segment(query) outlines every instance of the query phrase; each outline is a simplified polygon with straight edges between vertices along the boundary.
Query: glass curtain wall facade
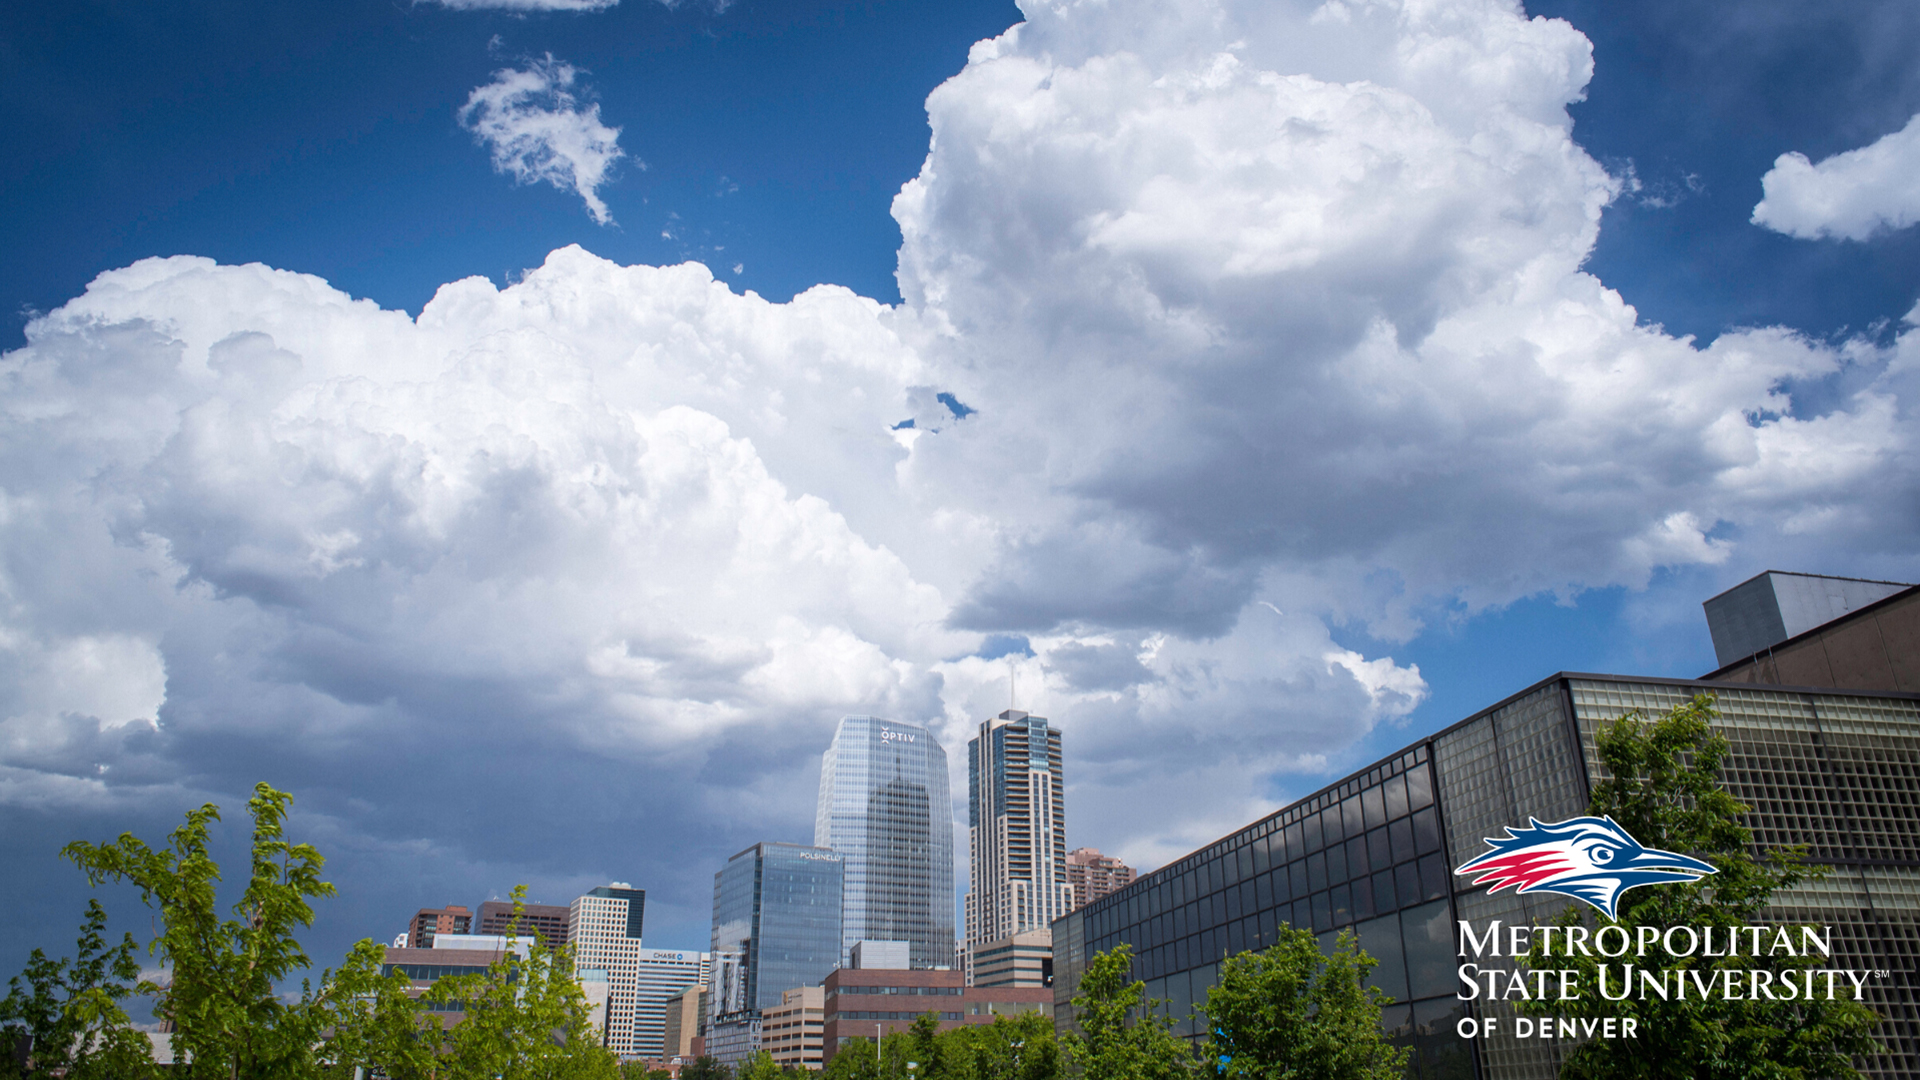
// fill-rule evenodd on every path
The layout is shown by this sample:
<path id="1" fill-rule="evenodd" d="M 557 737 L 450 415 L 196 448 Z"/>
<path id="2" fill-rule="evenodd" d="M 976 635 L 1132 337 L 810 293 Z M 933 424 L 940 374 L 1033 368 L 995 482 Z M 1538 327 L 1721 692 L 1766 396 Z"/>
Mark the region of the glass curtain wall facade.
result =
<path id="1" fill-rule="evenodd" d="M 842 857 L 829 849 L 782 843 L 761 843 L 737 853 L 715 877 L 711 949 L 720 999 L 713 1007 L 715 1024 L 744 1013 L 757 1018 L 764 1010 L 779 1006 L 783 991 L 817 984 L 840 964 L 842 932 Z"/>
<path id="2" fill-rule="evenodd" d="M 1775 896 L 1769 920 L 1833 927 L 1833 967 L 1893 970 L 1896 978 L 1868 982 L 1866 1003 L 1884 1018 L 1875 1032 L 1882 1051 L 1862 1064 L 1877 1079 L 1920 1075 L 1920 1011 L 1911 976 L 1920 934 L 1920 695 L 1762 688 L 1694 681 L 1561 674 L 1368 767 L 1055 922 L 1056 1022 L 1071 1023 L 1069 1003 L 1091 954 L 1130 943 L 1149 997 L 1165 999 L 1185 1035 L 1200 1039 L 1204 1021 L 1187 1018 L 1202 1004 L 1223 956 L 1266 945 L 1282 923 L 1314 930 L 1325 944 L 1346 927 L 1380 963 L 1371 980 L 1397 1000 L 1382 1019 L 1395 1038 L 1416 1048 L 1409 1076 L 1547 1080 L 1558 1075 L 1563 1055 L 1555 1042 L 1513 1040 L 1505 1006 L 1457 1001 L 1455 920 L 1549 923 L 1567 901 L 1475 888 L 1449 870 L 1486 849 L 1482 839 L 1533 816 L 1549 822 L 1585 813 L 1592 777 L 1602 775 L 1593 742 L 1597 727 L 1636 707 L 1661 713 L 1701 692 L 1718 695 L 1719 729 L 1733 744 L 1722 781 L 1751 811 L 1746 819 L 1761 849 L 1805 842 L 1834 875 Z M 1495 1039 L 1462 1040 L 1454 1027 L 1468 1012 L 1504 1017 Z"/>
<path id="3" fill-rule="evenodd" d="M 954 957 L 953 830 L 945 750 L 925 727 L 866 716 L 843 717 L 830 747 L 823 755 L 814 844 L 841 853 L 844 866 L 843 951 L 862 940 L 907 942 L 912 968 L 950 967 Z"/>

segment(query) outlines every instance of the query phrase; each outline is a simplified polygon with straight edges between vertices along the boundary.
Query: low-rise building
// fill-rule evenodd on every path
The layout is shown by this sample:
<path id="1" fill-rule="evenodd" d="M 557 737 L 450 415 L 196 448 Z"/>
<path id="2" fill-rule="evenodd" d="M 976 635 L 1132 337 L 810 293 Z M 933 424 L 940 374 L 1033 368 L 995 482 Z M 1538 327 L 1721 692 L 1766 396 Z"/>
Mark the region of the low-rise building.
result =
<path id="1" fill-rule="evenodd" d="M 996 941 L 976 945 L 973 961 L 973 986 L 978 987 L 1050 987 L 1053 979 L 1053 954 L 1051 929 L 1024 932 Z"/>
<path id="2" fill-rule="evenodd" d="M 996 1016 L 1033 1012 L 1051 1016 L 1053 1012 L 1053 990 L 1043 987 L 968 987 L 960 970 L 841 969 L 835 971 L 824 980 L 823 1060 L 830 1060 L 837 1051 L 855 1039 L 876 1039 L 884 1035 L 904 1031 L 921 1015 L 931 1013 L 938 1017 L 940 1031 L 967 1025 L 991 1023 Z"/>
<path id="3" fill-rule="evenodd" d="M 400 948 L 390 947 L 385 949 L 381 971 L 383 978 L 399 971 L 409 980 L 408 995 L 416 999 L 422 997 L 438 979 L 462 975 L 485 974 L 490 966 L 504 957 L 503 951 L 482 949 L 424 948 Z M 464 1020 L 464 1002 L 441 1002 L 429 1004 L 426 1009 L 440 1018 L 448 1028 Z"/>
<path id="4" fill-rule="evenodd" d="M 523 904 L 521 913 L 516 922 L 511 901 L 489 900 L 480 905 L 474 919 L 473 932 L 479 934 L 507 934 L 511 930 L 524 939 L 536 937 L 555 950 L 568 944 L 568 923 L 571 911 L 567 906 L 529 903 Z"/>
<path id="5" fill-rule="evenodd" d="M 435 935 L 439 933 L 465 934 L 471 930 L 472 913 L 462 905 L 450 905 L 439 909 L 420 909 L 410 924 L 406 946 L 415 949 L 431 948 Z"/>
<path id="6" fill-rule="evenodd" d="M 824 1067 L 823 1041 L 824 1027 L 824 987 L 814 986 L 784 991 L 780 1005 L 765 1011 L 762 1022 L 761 1045 L 782 1069 L 799 1068 L 818 1070 Z"/>

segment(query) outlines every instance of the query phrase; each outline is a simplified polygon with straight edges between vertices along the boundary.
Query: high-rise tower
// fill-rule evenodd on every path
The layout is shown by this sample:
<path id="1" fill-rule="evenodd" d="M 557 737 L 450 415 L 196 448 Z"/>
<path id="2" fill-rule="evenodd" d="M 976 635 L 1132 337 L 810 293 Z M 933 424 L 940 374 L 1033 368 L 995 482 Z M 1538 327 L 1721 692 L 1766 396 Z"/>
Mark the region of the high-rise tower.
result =
<path id="1" fill-rule="evenodd" d="M 1072 890 L 1067 881 L 1061 734 L 1045 718 L 1010 709 L 983 723 L 978 736 L 969 742 L 969 828 L 971 885 L 965 901 L 965 939 L 969 956 L 981 944 L 1003 940 L 1025 931 L 1042 930 L 1072 909 Z"/>
<path id="2" fill-rule="evenodd" d="M 952 816 L 946 754 L 936 739 L 922 726 L 866 716 L 843 717 L 830 746 L 823 755 L 814 844 L 840 853 L 844 860 L 843 950 L 863 940 L 908 942 L 910 967 L 922 969 L 951 965 L 954 953 Z"/>
<path id="3" fill-rule="evenodd" d="M 735 854 L 714 878 L 712 934 L 712 989 L 706 1034 L 706 1052 L 731 1068 L 758 1052 L 764 1011 L 780 1006 L 785 990 L 816 985 L 841 963 L 843 856 L 828 849 L 770 842 L 755 845 Z"/>
<path id="4" fill-rule="evenodd" d="M 637 984 L 644 917 L 645 891 L 620 881 L 593 889 L 570 904 L 567 937 L 575 951 L 576 972 L 592 969 L 604 970 L 609 987 L 604 1045 L 618 1054 L 632 1054 L 637 1003 Z"/>

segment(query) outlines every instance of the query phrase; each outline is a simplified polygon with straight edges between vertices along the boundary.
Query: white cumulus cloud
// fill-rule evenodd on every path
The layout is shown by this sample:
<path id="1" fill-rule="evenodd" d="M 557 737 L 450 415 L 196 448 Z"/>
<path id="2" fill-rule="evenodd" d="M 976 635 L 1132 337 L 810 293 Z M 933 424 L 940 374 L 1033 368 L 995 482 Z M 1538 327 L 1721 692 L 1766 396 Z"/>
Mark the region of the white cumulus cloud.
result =
<path id="1" fill-rule="evenodd" d="M 572 189 L 582 198 L 596 223 L 611 224 L 612 215 L 598 192 L 613 164 L 625 155 L 617 143 L 620 130 L 601 123 L 598 103 L 582 104 L 574 91 L 579 72 L 570 64 L 555 61 L 550 54 L 521 69 L 506 68 L 495 72 L 493 82 L 474 89 L 459 113 L 460 122 L 489 148 L 495 170 L 513 176 L 518 183 L 545 182 L 563 190 Z"/>
<path id="2" fill-rule="evenodd" d="M 840 713 L 877 713 L 936 724 L 958 769 L 971 728 L 1009 701 L 1008 661 L 980 655 L 1018 637 L 1018 701 L 1066 730 L 1073 838 L 1153 865 L 1322 783 L 1369 732 L 1401 723 L 1432 690 L 1407 658 L 1357 640 L 1406 640 L 1437 612 L 1470 613 L 1533 595 L 1648 583 L 1661 569 L 1870 560 L 1886 578 L 1920 571 L 1919 332 L 1831 345 L 1779 327 L 1732 331 L 1707 344 L 1666 335 L 1583 268 L 1617 184 L 1573 141 L 1566 107 L 1585 93 L 1591 48 L 1573 28 L 1495 0 L 1322 4 L 1264 0 L 1028 0 L 1025 23 L 986 43 L 927 102 L 934 137 L 922 170 L 898 195 L 900 307 L 823 284 L 782 305 L 734 292 L 702 266 L 625 267 L 569 247 L 510 287 L 456 280 L 411 319 L 294 272 L 176 257 L 114 270 L 27 328 L 28 344 L 0 361 L 0 683 L 0 805 L 112 800 L 177 783 L 233 793 L 264 776 L 300 789 L 355 858 L 478 888 L 531 879 L 553 898 L 600 875 L 650 882 L 649 920 L 704 919 L 703 875 L 748 842 L 806 838 L 818 753 Z M 594 195 L 618 148 L 551 59 L 481 87 L 464 113 L 510 172 Z M 1147 785 L 1181 791 L 1177 811 L 1138 794 Z M 82 693 L 90 663 L 116 678 Z"/>
<path id="3" fill-rule="evenodd" d="M 1863 240 L 1880 233 L 1903 229 L 1920 221 L 1920 114 L 1899 129 L 1866 146 L 1836 154 L 1816 164 L 1799 152 L 1783 153 L 1762 179 L 1764 198 L 1754 208 L 1752 223 L 1795 237 L 1805 239 L 1837 238 Z"/>

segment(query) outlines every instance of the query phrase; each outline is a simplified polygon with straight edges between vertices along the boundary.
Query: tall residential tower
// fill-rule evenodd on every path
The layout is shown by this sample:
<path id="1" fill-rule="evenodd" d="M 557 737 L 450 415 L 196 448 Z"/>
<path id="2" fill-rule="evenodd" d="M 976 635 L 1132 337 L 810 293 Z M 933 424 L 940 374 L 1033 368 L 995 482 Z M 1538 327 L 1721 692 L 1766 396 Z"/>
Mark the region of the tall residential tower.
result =
<path id="1" fill-rule="evenodd" d="M 965 937 L 969 958 L 976 947 L 1027 931 L 1049 929 L 1051 922 L 1073 910 L 1072 891 L 1067 881 L 1061 733 L 1044 718 L 1010 709 L 983 723 L 978 736 L 969 742 L 969 826 L 971 886 L 965 900 Z"/>
<path id="2" fill-rule="evenodd" d="M 844 863 L 843 950 L 862 940 L 907 942 L 911 967 L 921 969 L 950 966 L 954 953 L 952 816 L 946 754 L 937 740 L 922 726 L 865 716 L 843 717 L 831 745 L 823 755 L 814 844 L 841 853 Z"/>

